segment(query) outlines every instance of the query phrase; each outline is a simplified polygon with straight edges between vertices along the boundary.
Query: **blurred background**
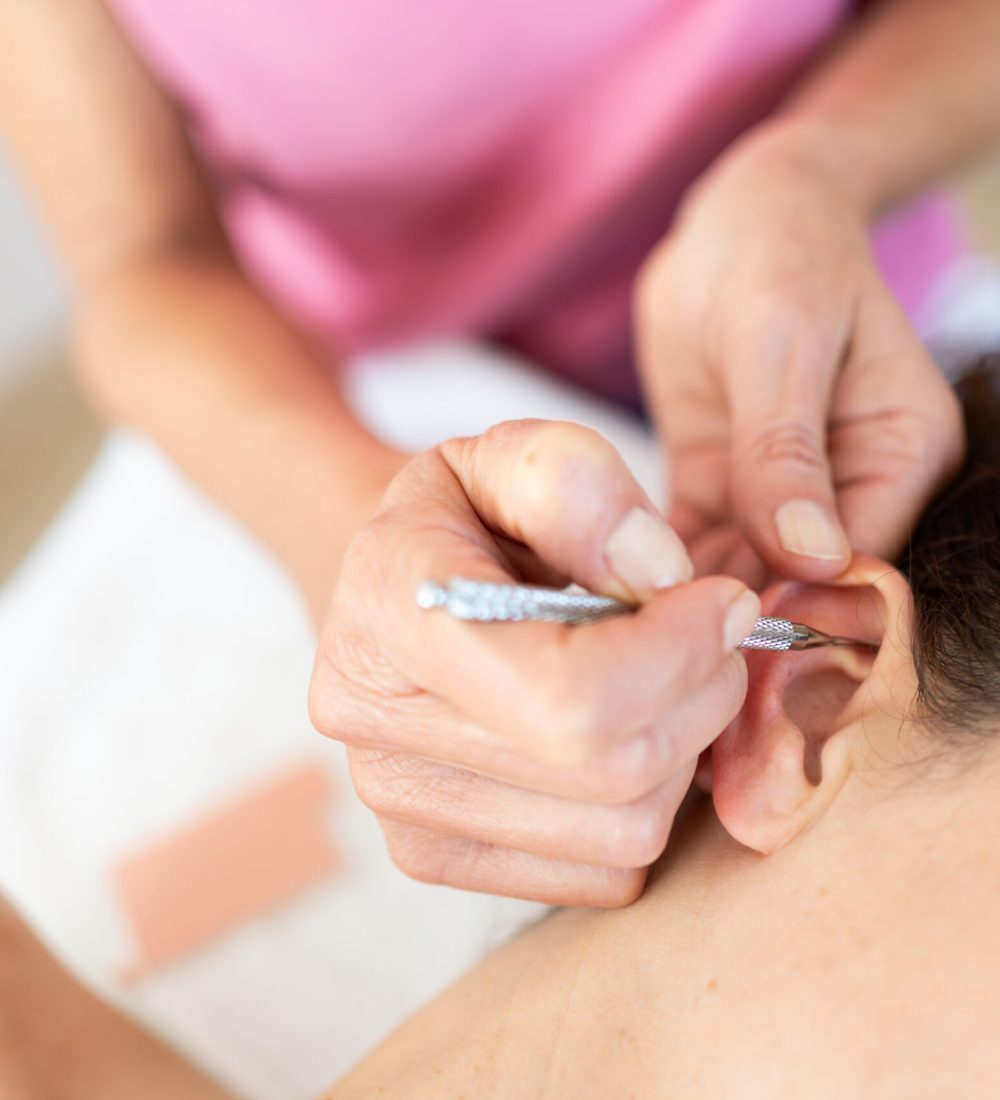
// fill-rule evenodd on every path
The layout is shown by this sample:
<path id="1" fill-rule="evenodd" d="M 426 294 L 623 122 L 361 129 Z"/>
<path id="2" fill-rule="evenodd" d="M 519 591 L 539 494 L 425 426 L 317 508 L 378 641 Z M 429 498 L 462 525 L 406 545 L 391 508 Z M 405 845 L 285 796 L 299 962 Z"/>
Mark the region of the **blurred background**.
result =
<path id="1" fill-rule="evenodd" d="M 53 253 L 0 144 L 0 582 L 6 577 L 65 499 L 97 448 L 101 431 L 76 394 L 69 377 L 63 345 L 67 326 L 68 296 Z"/>
<path id="2" fill-rule="evenodd" d="M 57 261 L 4 150 L 0 146 L 0 583 L 9 575 L 68 496 L 100 444 L 101 429 L 77 395 L 68 371 L 64 346 L 69 300 Z M 1000 257 L 1000 154 L 972 168 L 960 182 L 960 192 L 981 245 Z"/>

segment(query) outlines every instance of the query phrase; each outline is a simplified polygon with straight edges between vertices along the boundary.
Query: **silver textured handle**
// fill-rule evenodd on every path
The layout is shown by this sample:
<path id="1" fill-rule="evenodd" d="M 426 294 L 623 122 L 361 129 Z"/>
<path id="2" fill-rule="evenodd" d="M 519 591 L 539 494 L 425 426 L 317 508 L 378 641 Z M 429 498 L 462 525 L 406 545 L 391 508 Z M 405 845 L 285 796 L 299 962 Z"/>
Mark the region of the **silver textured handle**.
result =
<path id="1" fill-rule="evenodd" d="M 454 578 L 444 584 L 428 581 L 419 586 L 416 596 L 418 605 L 424 609 L 443 608 L 453 617 L 461 620 L 483 622 L 549 621 L 570 624 L 588 623 L 627 613 L 633 610 L 631 606 L 615 599 L 572 589 L 560 590 L 536 586 L 476 581 L 462 578 Z M 804 628 L 783 618 L 764 617 L 758 619 L 754 632 L 740 643 L 740 648 L 780 652 L 789 650 L 802 640 Z"/>
<path id="2" fill-rule="evenodd" d="M 551 589 L 537 586 L 495 583 L 453 578 L 445 585 L 427 581 L 417 590 L 417 603 L 424 608 L 442 607 L 453 617 L 463 620 L 485 622 L 549 621 L 571 624 L 593 622 L 632 611 L 631 606 L 614 599 L 580 591 Z"/>

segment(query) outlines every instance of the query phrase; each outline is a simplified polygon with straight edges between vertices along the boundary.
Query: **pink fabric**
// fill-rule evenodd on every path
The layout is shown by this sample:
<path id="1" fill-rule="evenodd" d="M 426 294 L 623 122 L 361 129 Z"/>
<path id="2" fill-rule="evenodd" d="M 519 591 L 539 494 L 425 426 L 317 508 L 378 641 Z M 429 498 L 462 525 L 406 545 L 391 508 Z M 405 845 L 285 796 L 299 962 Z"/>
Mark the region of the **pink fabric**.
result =
<path id="1" fill-rule="evenodd" d="M 772 108 L 851 12 L 847 0 L 422 0 L 111 0 L 124 29 L 186 111 L 238 252 L 249 272 L 290 312 L 348 354 L 423 337 L 470 334 L 500 339 L 600 392 L 624 398 L 635 396 L 629 349 L 629 286 L 643 256 L 667 228 L 679 195 L 726 143 Z M 917 308 L 944 244 L 917 248 L 926 261 L 895 266 L 911 308 Z M 941 211 L 923 209 L 895 224 L 896 241 L 949 237 Z"/>

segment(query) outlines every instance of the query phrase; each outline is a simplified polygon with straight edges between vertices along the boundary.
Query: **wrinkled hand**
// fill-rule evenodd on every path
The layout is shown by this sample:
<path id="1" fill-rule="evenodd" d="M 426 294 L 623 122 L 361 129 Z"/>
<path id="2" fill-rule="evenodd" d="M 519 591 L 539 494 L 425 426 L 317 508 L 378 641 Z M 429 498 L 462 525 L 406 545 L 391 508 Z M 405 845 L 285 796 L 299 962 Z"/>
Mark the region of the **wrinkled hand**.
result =
<path id="1" fill-rule="evenodd" d="M 919 513 L 960 463 L 964 444 L 957 402 L 874 267 L 863 213 L 830 167 L 822 165 L 791 132 L 778 129 L 750 136 L 726 155 L 694 189 L 681 209 L 676 226 L 646 263 L 637 287 L 636 322 L 641 368 L 652 412 L 667 441 L 672 461 L 672 523 L 689 545 L 698 571 L 730 573 L 758 586 L 768 573 L 819 581 L 844 569 L 852 548 L 893 561 Z"/>
<path id="2" fill-rule="evenodd" d="M 688 556 L 608 442 L 596 433 L 573 424 L 526 421 L 503 424 L 476 438 L 452 441 L 409 462 L 392 484 L 380 510 L 349 547 L 321 641 L 310 691 L 311 716 L 319 731 L 348 744 L 353 781 L 362 800 L 377 814 L 396 864 L 416 879 L 560 904 L 621 905 L 640 894 L 648 867 L 661 853 L 699 754 L 733 718 L 745 698 L 745 665 L 733 647 L 753 627 L 760 601 L 739 582 L 722 577 L 666 588 L 691 576 Z M 469 624 L 417 608 L 413 594 L 421 581 L 453 576 L 550 583 L 572 579 L 595 591 L 644 602 L 634 615 L 576 628 L 550 623 Z"/>

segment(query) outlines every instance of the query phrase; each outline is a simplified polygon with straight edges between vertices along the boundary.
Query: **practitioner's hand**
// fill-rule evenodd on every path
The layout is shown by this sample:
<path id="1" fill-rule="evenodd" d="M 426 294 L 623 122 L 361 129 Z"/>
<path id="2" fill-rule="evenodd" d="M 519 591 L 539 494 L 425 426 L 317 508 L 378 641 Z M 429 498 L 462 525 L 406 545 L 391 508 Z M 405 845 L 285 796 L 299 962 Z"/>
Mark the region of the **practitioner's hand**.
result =
<path id="1" fill-rule="evenodd" d="M 637 288 L 637 337 L 646 391 L 672 457 L 672 523 L 688 543 L 698 571 L 724 572 L 758 583 L 767 571 L 808 580 L 832 577 L 846 566 L 851 548 L 893 561 L 921 510 L 962 458 L 963 438 L 956 401 L 872 263 L 863 210 L 838 172 L 810 150 L 807 137 L 787 126 L 747 137 L 709 172 L 684 203 L 675 227 L 647 262 Z"/>
<path id="2" fill-rule="evenodd" d="M 726 726 L 745 698 L 745 665 L 733 647 L 752 628 L 760 606 L 757 598 L 735 579 L 712 578 L 668 588 L 691 577 L 687 555 L 609 443 L 593 431 L 568 423 L 525 421 L 502 424 L 479 437 L 452 441 L 413 460 L 392 483 L 381 508 L 348 550 L 319 649 L 310 692 L 311 715 L 320 732 L 347 743 L 357 793 L 378 816 L 397 866 L 416 879 L 562 904 L 623 905 L 641 893 L 647 868 L 663 851 L 676 809 L 689 786 L 697 756 Z M 636 614 L 578 628 L 549 623 L 471 624 L 416 607 L 415 592 L 420 582 L 454 577 L 551 583 L 572 579 L 595 591 L 644 602 Z"/>

